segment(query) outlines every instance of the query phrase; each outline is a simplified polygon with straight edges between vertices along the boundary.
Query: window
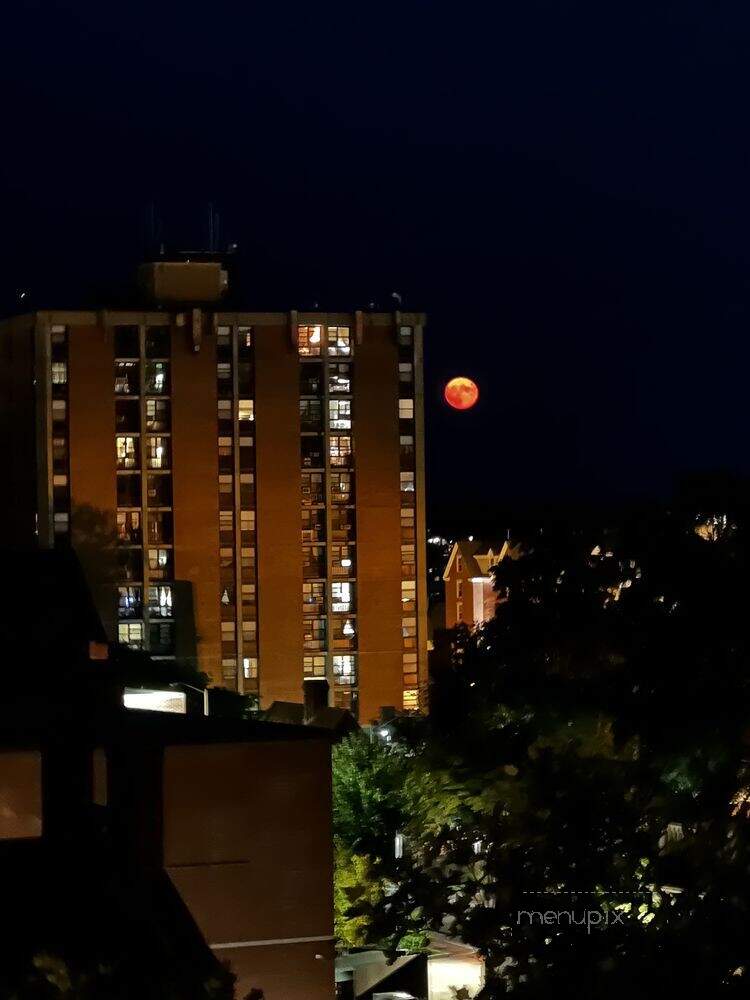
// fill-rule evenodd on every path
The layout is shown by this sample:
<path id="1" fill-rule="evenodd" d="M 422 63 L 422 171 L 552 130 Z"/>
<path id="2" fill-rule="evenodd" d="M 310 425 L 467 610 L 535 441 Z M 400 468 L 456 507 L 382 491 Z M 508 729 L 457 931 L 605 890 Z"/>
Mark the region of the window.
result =
<path id="1" fill-rule="evenodd" d="M 170 469 L 170 438 L 161 436 L 149 436 L 147 439 L 147 446 L 146 455 L 148 468 L 155 469 Z"/>
<path id="2" fill-rule="evenodd" d="M 324 503 L 324 498 L 323 477 L 322 473 L 308 473 L 302 472 L 301 485 L 302 502 L 303 506 L 315 505 Z"/>
<path id="3" fill-rule="evenodd" d="M 318 654 L 316 655 L 307 655 L 303 657 L 303 671 L 305 677 L 326 677 L 326 658 L 325 654 Z"/>
<path id="4" fill-rule="evenodd" d="M 69 528 L 69 514 L 66 512 L 55 512 L 53 519 L 54 534 L 64 534 L 68 532 Z"/>
<path id="5" fill-rule="evenodd" d="M 238 403 L 238 419 L 240 423 L 246 422 L 247 423 L 254 421 L 254 401 L 251 399 L 240 399 Z"/>
<path id="6" fill-rule="evenodd" d="M 413 543 L 401 544 L 401 563 L 402 575 L 407 576 L 412 576 L 415 572 L 415 546 Z"/>
<path id="7" fill-rule="evenodd" d="M 410 399 L 399 399 L 398 405 L 399 419 L 406 419 L 410 420 L 414 418 L 414 400 L 409 398 Z"/>
<path id="8" fill-rule="evenodd" d="M 406 711 L 414 710 L 415 712 L 419 707 L 418 690 L 404 690 L 403 695 L 403 709 Z"/>
<path id="9" fill-rule="evenodd" d="M 406 652 L 402 654 L 402 660 L 403 682 L 405 687 L 416 687 L 418 682 L 417 652 Z"/>
<path id="10" fill-rule="evenodd" d="M 401 586 L 402 611 L 414 611 L 416 608 L 416 581 L 402 581 Z"/>
<path id="11" fill-rule="evenodd" d="M 164 622 L 156 622 L 149 625 L 149 646 L 152 654 L 163 655 L 171 655 L 174 651 L 174 631 L 172 623 Z"/>
<path id="12" fill-rule="evenodd" d="M 399 362 L 399 381 L 401 384 L 410 385 L 413 381 L 413 364 L 410 362 Z"/>
<path id="13" fill-rule="evenodd" d="M 140 429 L 140 407 L 138 399 L 117 399 L 115 404 L 116 430 L 122 432 L 137 433 Z"/>
<path id="14" fill-rule="evenodd" d="M 463 572 L 463 560 L 461 555 L 457 553 L 456 562 L 456 570 L 459 574 Z"/>
<path id="15" fill-rule="evenodd" d="M 115 393 L 119 395 L 138 395 L 140 390 L 139 381 L 139 363 L 136 361 L 117 361 L 115 364 Z"/>
<path id="16" fill-rule="evenodd" d="M 117 474 L 117 507 L 142 507 L 141 486 L 141 478 L 140 474 Z"/>
<path id="17" fill-rule="evenodd" d="M 348 613 L 354 610 L 353 585 L 347 581 L 333 581 L 331 586 L 332 588 L 332 611 L 339 613 Z"/>
<path id="18" fill-rule="evenodd" d="M 157 545 L 164 544 L 172 544 L 173 540 L 173 519 L 171 511 L 149 511 L 148 518 L 148 537 L 149 543 Z"/>
<path id="19" fill-rule="evenodd" d="M 149 572 L 152 579 L 157 580 L 167 580 L 172 578 L 172 549 L 160 548 L 149 548 L 148 552 Z"/>
<path id="20" fill-rule="evenodd" d="M 400 326 L 397 334 L 398 345 L 404 347 L 410 347 L 413 343 L 413 328 L 409 326 Z"/>
<path id="21" fill-rule="evenodd" d="M 232 367 L 230 362 L 221 362 L 217 364 L 217 385 L 219 395 L 231 397 L 233 389 L 232 382 Z"/>
<path id="22" fill-rule="evenodd" d="M 219 518 L 220 542 L 232 543 L 234 530 L 234 513 L 230 508 L 229 510 L 219 510 Z"/>
<path id="23" fill-rule="evenodd" d="M 349 394 L 352 390 L 351 365 L 344 363 L 331 363 L 329 366 L 329 393 L 334 394 Z"/>
<path id="24" fill-rule="evenodd" d="M 171 618 L 173 611 L 173 591 L 171 586 L 161 585 L 156 586 L 151 586 L 148 588 L 149 598 L 148 607 L 150 616 L 154 617 Z"/>
<path id="25" fill-rule="evenodd" d="M 118 624 L 118 639 L 119 643 L 128 645 L 129 647 L 137 649 L 143 647 L 143 625 L 139 622 L 125 622 Z"/>
<path id="26" fill-rule="evenodd" d="M 309 614 L 320 615 L 325 613 L 326 587 L 325 583 L 320 581 L 303 583 L 303 614 Z"/>
<path id="27" fill-rule="evenodd" d="M 166 359 L 170 357 L 170 328 L 166 326 L 148 328 L 146 332 L 145 352 L 148 359 L 161 358 Z"/>
<path id="28" fill-rule="evenodd" d="M 240 350 L 246 350 L 252 347 L 253 341 L 253 327 L 249 326 L 241 326 L 237 328 L 238 340 L 238 346 Z"/>
<path id="29" fill-rule="evenodd" d="M 331 537 L 334 542 L 354 542 L 355 532 L 355 510 L 348 508 L 336 508 L 334 507 L 331 512 Z"/>
<path id="30" fill-rule="evenodd" d="M 350 328 L 347 326 L 329 326 L 327 331 L 328 335 L 328 352 L 329 356 L 349 356 L 351 353 L 351 343 Z"/>
<path id="31" fill-rule="evenodd" d="M 148 505 L 152 507 L 171 507 L 172 503 L 172 485 L 171 476 L 164 474 L 154 473 L 147 476 L 147 487 Z"/>
<path id="32" fill-rule="evenodd" d="M 124 548 L 118 550 L 117 555 L 119 578 L 124 582 L 140 582 L 143 577 L 143 565 L 142 550 L 133 548 Z"/>
<path id="33" fill-rule="evenodd" d="M 353 577 L 355 574 L 355 550 L 353 546 L 349 545 L 331 545 L 331 557 L 332 575 L 340 577 Z"/>
<path id="34" fill-rule="evenodd" d="M 344 430 L 351 429 L 352 423 L 352 405 L 350 400 L 338 399 L 331 399 L 329 402 L 329 424 L 331 429 Z"/>
<path id="35" fill-rule="evenodd" d="M 400 472 L 400 488 L 402 493 L 413 493 L 415 489 L 415 473 L 411 471 Z"/>
<path id="36" fill-rule="evenodd" d="M 417 626 L 416 617 L 404 617 L 402 620 L 402 629 L 403 645 L 404 649 L 416 649 L 416 644 Z"/>
<path id="37" fill-rule="evenodd" d="M 400 513 L 401 521 L 401 538 L 406 541 L 411 541 L 415 539 L 415 513 L 413 509 L 407 508 L 402 508 Z"/>
<path id="38" fill-rule="evenodd" d="M 353 685 L 357 683 L 356 668 L 356 661 L 354 655 L 335 655 L 332 657 L 333 673 L 336 683 L 341 684 Z"/>
<path id="39" fill-rule="evenodd" d="M 240 510 L 240 530 L 243 532 L 255 532 L 255 510 Z"/>
<path id="40" fill-rule="evenodd" d="M 121 544 L 137 545 L 141 545 L 141 515 L 140 511 L 118 511 L 116 517 L 118 540 Z"/>
<path id="41" fill-rule="evenodd" d="M 463 599 L 463 581 L 458 579 L 456 586 L 456 592 L 458 601 Z"/>
<path id="42" fill-rule="evenodd" d="M 322 394 L 323 376 L 322 367 L 318 364 L 307 364 L 300 367 L 300 395 L 305 396 L 318 396 Z"/>
<path id="43" fill-rule="evenodd" d="M 325 648 L 326 640 L 326 619 L 323 617 L 312 617 L 304 619 L 303 626 L 303 648 L 307 650 L 321 650 Z"/>
<path id="44" fill-rule="evenodd" d="M 322 404 L 320 399 L 301 399 L 299 403 L 300 413 L 300 427 L 301 431 L 310 431 L 319 432 L 322 428 Z"/>
<path id="45" fill-rule="evenodd" d="M 300 356 L 320 356 L 322 345 L 322 327 L 319 325 L 300 325 L 298 328 L 298 348 Z"/>
<path id="46" fill-rule="evenodd" d="M 61 386 L 67 384 L 67 363 L 64 361 L 53 361 L 51 364 L 51 380 L 53 386 Z"/>
<path id="47" fill-rule="evenodd" d="M 217 331 L 216 335 L 217 339 L 217 346 L 222 348 L 231 347 L 231 326 L 217 326 Z"/>
<path id="48" fill-rule="evenodd" d="M 332 504 L 341 505 L 353 504 L 353 486 L 351 473 L 347 472 L 332 471 L 330 476 L 331 494 L 331 500 Z"/>
<path id="49" fill-rule="evenodd" d="M 352 440 L 350 436 L 336 435 L 330 437 L 330 461 L 332 466 L 342 466 L 349 467 L 352 463 Z"/>
<path id="50" fill-rule="evenodd" d="M 251 395 L 253 392 L 253 367 L 251 363 L 247 362 L 239 362 L 237 368 L 238 376 L 237 374 L 238 393 L 242 395 Z"/>
<path id="51" fill-rule="evenodd" d="M 240 554 L 240 562 L 242 570 L 250 570 L 255 571 L 255 547 L 241 547 Z"/>
<path id="52" fill-rule="evenodd" d="M 168 400 L 146 399 L 146 429 L 150 431 L 169 431 L 170 427 L 170 403 Z"/>
<path id="53" fill-rule="evenodd" d="M 226 496 L 231 496 L 233 492 L 233 477 L 230 473 L 219 474 L 219 494 Z"/>
<path id="54" fill-rule="evenodd" d="M 117 435 L 116 441 L 117 469 L 134 469 L 139 466 L 138 443 L 138 439 L 132 436 L 125 436 Z"/>
<path id="55" fill-rule="evenodd" d="M 325 549 L 320 546 L 305 546 L 303 549 L 303 579 L 325 578 L 326 574 L 326 570 Z"/>
<path id="56" fill-rule="evenodd" d="M 122 586 L 118 588 L 118 618 L 122 619 L 133 618 L 140 618 L 142 614 L 141 588 L 134 586 Z"/>
<path id="57" fill-rule="evenodd" d="M 413 435 L 403 434 L 400 437 L 400 456 L 402 466 L 413 466 L 414 456 L 414 439 Z"/>
<path id="58" fill-rule="evenodd" d="M 303 468 L 323 468 L 325 463 L 324 440 L 322 436 L 307 435 L 301 438 L 301 463 Z"/>
<path id="59" fill-rule="evenodd" d="M 52 422 L 62 428 L 65 424 L 67 419 L 67 404 L 65 399 L 52 399 Z"/>
<path id="60" fill-rule="evenodd" d="M 139 328 L 136 326 L 116 326 L 114 329 L 114 349 L 116 358 L 138 358 L 140 353 L 140 341 Z"/>
<path id="61" fill-rule="evenodd" d="M 326 526 L 324 510 L 315 508 L 303 507 L 302 514 L 302 543 L 309 543 L 321 542 L 325 540 Z"/>
<path id="62" fill-rule="evenodd" d="M 258 678 L 258 661 L 257 657 L 243 657 L 243 675 L 246 680 L 253 680 Z"/>
<path id="63" fill-rule="evenodd" d="M 147 361 L 145 372 L 145 390 L 147 394 L 160 395 L 165 395 L 169 393 L 170 389 L 169 362 L 163 361 Z"/>
<path id="64" fill-rule="evenodd" d="M 332 622 L 333 636 L 332 642 L 334 650 L 352 650 L 356 649 L 356 622 L 354 618 L 334 618 Z"/>

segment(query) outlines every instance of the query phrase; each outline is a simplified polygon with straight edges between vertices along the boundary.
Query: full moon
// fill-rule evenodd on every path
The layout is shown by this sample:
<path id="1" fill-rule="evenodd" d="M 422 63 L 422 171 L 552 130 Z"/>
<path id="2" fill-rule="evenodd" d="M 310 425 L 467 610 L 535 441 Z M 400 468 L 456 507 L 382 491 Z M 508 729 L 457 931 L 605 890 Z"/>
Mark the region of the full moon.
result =
<path id="1" fill-rule="evenodd" d="M 470 379 L 466 377 L 460 376 L 451 379 L 446 385 L 444 391 L 444 397 L 446 402 L 453 408 L 459 410 L 466 410 L 474 406 L 479 397 L 479 391 L 477 385 Z"/>

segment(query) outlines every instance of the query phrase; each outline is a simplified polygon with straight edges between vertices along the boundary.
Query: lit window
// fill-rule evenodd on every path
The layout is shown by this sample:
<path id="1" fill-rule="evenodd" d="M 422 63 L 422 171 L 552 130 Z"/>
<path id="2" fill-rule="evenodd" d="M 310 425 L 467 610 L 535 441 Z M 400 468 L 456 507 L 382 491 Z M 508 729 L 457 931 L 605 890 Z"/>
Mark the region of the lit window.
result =
<path id="1" fill-rule="evenodd" d="M 332 584 L 332 612 L 349 612 L 353 610 L 353 585 L 347 581 L 334 581 Z"/>
<path id="2" fill-rule="evenodd" d="M 254 421 L 254 401 L 251 399 L 241 399 L 238 403 L 238 418 L 240 422 L 249 422 Z"/>
<path id="3" fill-rule="evenodd" d="M 121 543 L 128 544 L 140 544 L 141 538 L 141 518 L 140 511 L 118 511 L 116 516 L 118 539 Z"/>
<path id="4" fill-rule="evenodd" d="M 413 687 L 417 687 L 418 683 L 418 675 L 417 652 L 403 652 L 402 657 L 403 683 L 405 688 Z"/>
<path id="5" fill-rule="evenodd" d="M 302 503 L 305 507 L 317 504 L 322 504 L 324 500 L 323 477 L 321 473 L 302 473 L 301 484 Z"/>
<path id="6" fill-rule="evenodd" d="M 298 348 L 300 356 L 320 356 L 322 347 L 322 326 L 318 325 L 300 325 L 298 328 Z"/>
<path id="7" fill-rule="evenodd" d="M 399 362 L 399 382 L 403 384 L 410 384 L 413 380 L 413 366 L 411 362 Z"/>
<path id="8" fill-rule="evenodd" d="M 117 466 L 120 469 L 133 469 L 138 467 L 139 463 L 138 458 L 137 439 L 132 436 L 116 436 L 116 444 Z"/>
<path id="9" fill-rule="evenodd" d="M 399 399 L 398 406 L 399 419 L 414 419 L 414 399 Z"/>
<path id="10" fill-rule="evenodd" d="M 154 579 L 168 579 L 171 575 L 171 550 L 164 548 L 149 548 L 148 553 L 149 568 L 150 576 Z"/>
<path id="11" fill-rule="evenodd" d="M 51 364 L 51 380 L 53 385 L 65 385 L 67 382 L 67 363 L 64 361 L 53 361 Z"/>
<path id="12" fill-rule="evenodd" d="M 253 332 L 253 328 L 242 326 L 238 328 L 238 346 L 241 348 L 249 348 L 252 346 Z"/>
<path id="13" fill-rule="evenodd" d="M 118 616 L 120 619 L 141 617 L 142 610 L 141 603 L 141 587 L 122 586 L 118 588 Z"/>
<path id="14" fill-rule="evenodd" d="M 55 512 L 53 519 L 54 532 L 57 534 L 63 534 L 69 531 L 69 514 L 66 512 Z"/>
<path id="15" fill-rule="evenodd" d="M 168 618 L 172 618 L 173 598 L 172 586 L 160 585 L 160 586 L 149 586 L 149 611 L 150 615 L 159 617 Z"/>
<path id="16" fill-rule="evenodd" d="M 346 326 L 329 326 L 327 331 L 328 335 L 328 354 L 331 356 L 347 356 L 351 354 L 351 343 L 350 328 Z"/>
<path id="17" fill-rule="evenodd" d="M 169 438 L 158 436 L 149 436 L 147 439 L 147 459 L 148 467 L 154 469 L 168 469 L 170 466 L 170 443 Z"/>
<path id="18" fill-rule="evenodd" d="M 233 445 L 232 438 L 227 436 L 218 437 L 218 451 L 220 456 L 227 457 L 232 455 Z"/>
<path id="19" fill-rule="evenodd" d="M 170 426 L 170 404 L 168 400 L 146 399 L 146 428 L 150 431 L 168 431 Z"/>
<path id="20" fill-rule="evenodd" d="M 402 633 L 403 637 L 416 637 L 417 631 L 417 626 L 416 617 L 404 617 L 402 621 Z"/>
<path id="21" fill-rule="evenodd" d="M 67 402 L 63 399 L 52 399 L 52 418 L 54 423 L 62 424 L 66 421 L 67 411 Z"/>
<path id="22" fill-rule="evenodd" d="M 233 475 L 226 473 L 219 475 L 219 494 L 231 494 L 233 491 Z"/>
<path id="23" fill-rule="evenodd" d="M 338 399 L 333 399 L 329 401 L 329 424 L 331 429 L 342 430 L 350 429 L 352 425 L 352 405 L 350 400 Z"/>
<path id="24" fill-rule="evenodd" d="M 309 650 L 321 650 L 325 647 L 326 627 L 326 619 L 323 617 L 310 617 L 303 620 L 303 648 Z"/>
<path id="25" fill-rule="evenodd" d="M 332 575 L 342 577 L 352 577 L 355 575 L 354 568 L 354 547 L 350 545 L 331 545 L 331 559 Z"/>
<path id="26" fill-rule="evenodd" d="M 416 599 L 416 585 L 415 581 L 402 581 L 401 586 L 401 596 L 402 606 L 404 610 L 414 610 Z"/>
<path id="27" fill-rule="evenodd" d="M 330 477 L 331 491 L 331 503 L 339 505 L 345 505 L 353 502 L 352 491 L 352 477 L 351 473 L 345 472 L 332 472 Z"/>
<path id="28" fill-rule="evenodd" d="M 407 575 L 413 574 L 415 570 L 415 546 L 413 543 L 401 544 L 402 574 Z"/>
<path id="29" fill-rule="evenodd" d="M 413 342 L 413 328 L 409 326 L 400 326 L 398 332 L 398 342 L 399 346 L 411 346 Z"/>
<path id="30" fill-rule="evenodd" d="M 231 363 L 225 362 L 221 362 L 217 364 L 217 378 L 220 385 L 226 384 L 227 382 L 231 382 L 232 378 L 232 370 Z"/>
<path id="31" fill-rule="evenodd" d="M 351 393 L 351 365 L 344 363 L 332 363 L 329 367 L 329 392 L 332 394 L 347 394 Z"/>
<path id="32" fill-rule="evenodd" d="M 403 695 L 403 710 L 418 710 L 419 706 L 418 690 L 404 690 Z"/>
<path id="33" fill-rule="evenodd" d="M 401 492 L 414 492 L 415 488 L 415 476 L 414 472 L 408 471 L 400 473 L 400 486 Z"/>
<path id="34" fill-rule="evenodd" d="M 324 611 L 326 595 L 325 590 L 325 583 L 321 581 L 303 582 L 303 612 L 306 614 L 319 614 Z"/>
<path id="35" fill-rule="evenodd" d="M 255 531 L 255 510 L 242 510 L 240 513 L 240 523 L 241 531 Z"/>
<path id="36" fill-rule="evenodd" d="M 356 672 L 356 663 L 354 655 L 334 655 L 332 659 L 333 673 L 336 683 L 341 684 L 353 685 L 357 683 Z"/>
<path id="37" fill-rule="evenodd" d="M 303 672 L 306 677 L 326 677 L 326 658 L 325 654 L 319 654 L 317 655 L 305 655 L 303 658 Z"/>
<path id="38" fill-rule="evenodd" d="M 127 395 L 137 395 L 139 392 L 139 365 L 137 361 L 118 361 L 115 365 L 115 390 L 116 394 Z"/>
<path id="39" fill-rule="evenodd" d="M 146 361 L 145 386 L 146 393 L 157 395 L 163 395 L 169 393 L 169 363 L 165 361 Z"/>
<path id="40" fill-rule="evenodd" d="M 402 508 L 400 513 L 401 525 L 401 536 L 403 541 L 412 541 L 415 537 L 415 513 L 413 508 Z"/>
<path id="41" fill-rule="evenodd" d="M 258 675 L 258 660 L 254 657 L 243 657 L 243 675 L 245 679 L 257 679 Z"/>
<path id="42" fill-rule="evenodd" d="M 330 437 L 330 461 L 332 466 L 350 466 L 352 461 L 352 441 L 350 436 L 335 435 Z"/>
<path id="43" fill-rule="evenodd" d="M 143 625 L 139 622 L 124 622 L 118 624 L 118 641 L 133 648 L 141 648 L 143 644 Z"/>

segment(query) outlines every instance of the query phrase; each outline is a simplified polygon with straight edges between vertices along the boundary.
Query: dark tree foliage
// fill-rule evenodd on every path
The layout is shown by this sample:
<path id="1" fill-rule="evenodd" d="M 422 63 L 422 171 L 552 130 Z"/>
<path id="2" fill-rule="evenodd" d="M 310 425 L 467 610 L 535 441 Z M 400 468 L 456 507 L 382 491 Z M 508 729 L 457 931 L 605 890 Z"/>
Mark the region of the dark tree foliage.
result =
<path id="1" fill-rule="evenodd" d="M 696 987 L 709 995 L 750 993 L 750 892 L 747 812 L 743 793 L 750 700 L 750 652 L 747 633 L 748 536 L 744 518 L 700 518 L 679 511 L 632 518 L 614 527 L 559 527 L 527 534 L 523 559 L 502 562 L 497 570 L 497 589 L 505 596 L 494 619 L 475 631 L 455 630 L 434 667 L 430 718 L 422 724 L 412 722 L 382 754 L 399 759 L 402 791 L 388 802 L 407 836 L 409 864 L 389 873 L 398 889 L 373 907 L 370 926 L 383 936 L 400 893 L 425 927 L 449 929 L 480 949 L 487 961 L 487 996 L 547 997 L 656 996 Z M 378 856 L 378 846 L 365 842 L 367 854 Z"/>

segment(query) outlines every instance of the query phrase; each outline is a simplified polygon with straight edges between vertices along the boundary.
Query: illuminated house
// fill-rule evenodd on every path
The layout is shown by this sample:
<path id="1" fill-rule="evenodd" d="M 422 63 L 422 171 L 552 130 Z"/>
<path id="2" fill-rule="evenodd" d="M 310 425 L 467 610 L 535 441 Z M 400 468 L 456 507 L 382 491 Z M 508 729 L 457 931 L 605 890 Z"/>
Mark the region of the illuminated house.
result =
<path id="1" fill-rule="evenodd" d="M 516 559 L 520 557 L 520 548 L 506 540 L 491 546 L 470 538 L 454 543 L 443 574 L 445 593 L 445 626 L 450 629 L 461 623 L 474 627 L 494 616 L 496 606 L 501 596 L 493 588 L 494 580 L 492 569 L 505 558 Z"/>
<path id="2" fill-rule="evenodd" d="M 257 696 L 263 708 L 278 700 L 350 707 L 364 723 L 378 717 L 382 707 L 417 709 L 426 686 L 426 620 L 422 352 L 423 314 L 393 312 L 248 312 L 226 298 L 227 274 L 216 260 L 147 264 L 141 270 L 143 292 L 133 308 L 34 312 L 0 324 L 0 402 L 10 438 L 2 514 L 7 538 L 51 547 L 71 544 L 79 554 L 110 639 L 149 651 L 153 657 L 178 657 L 194 663 L 217 684 Z"/>

